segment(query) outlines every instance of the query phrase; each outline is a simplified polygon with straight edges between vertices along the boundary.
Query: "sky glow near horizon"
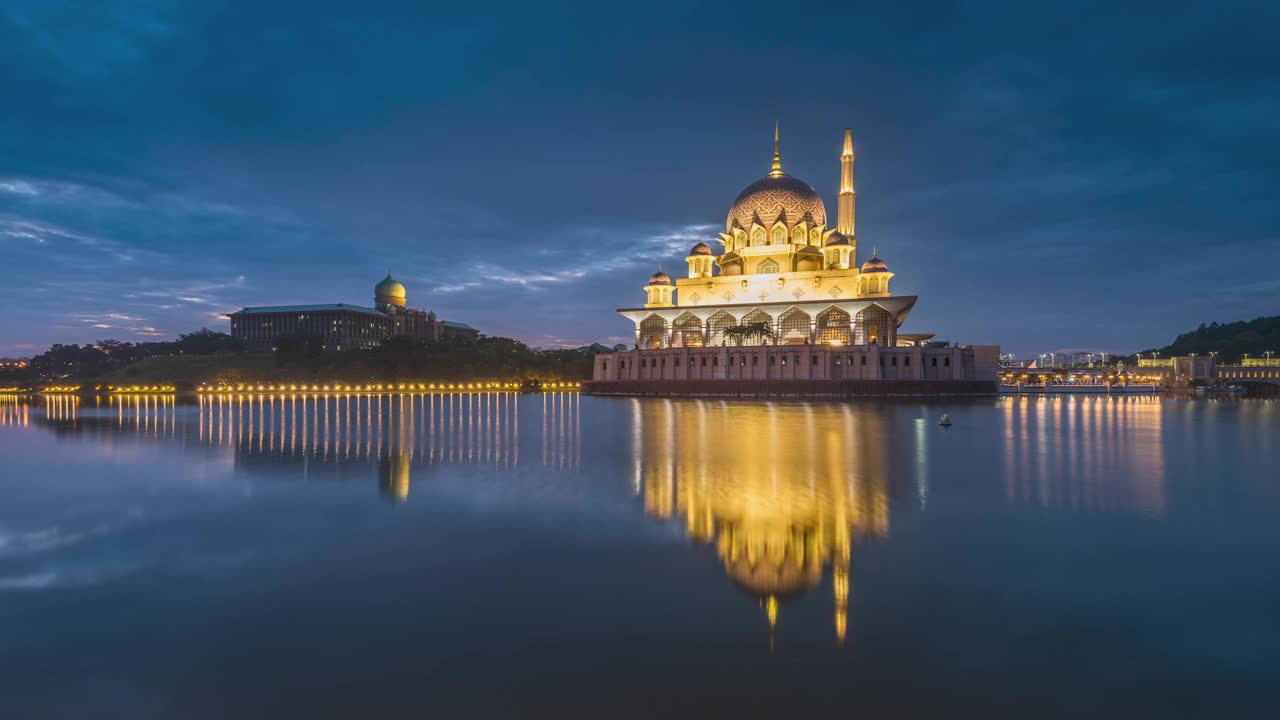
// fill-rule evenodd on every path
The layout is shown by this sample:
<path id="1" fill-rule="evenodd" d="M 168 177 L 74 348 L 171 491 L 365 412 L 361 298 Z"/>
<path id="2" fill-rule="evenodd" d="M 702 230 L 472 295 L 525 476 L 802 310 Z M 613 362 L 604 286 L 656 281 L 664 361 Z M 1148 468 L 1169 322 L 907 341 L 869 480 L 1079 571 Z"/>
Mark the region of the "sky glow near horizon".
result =
<path id="1" fill-rule="evenodd" d="M 1219 3 L 1155 16 L 1102 4 L 1059 10 L 1015 4 L 838 5 L 778 15 L 776 4 L 650 5 L 642 15 L 597 5 L 441 7 L 415 2 L 368 4 L 121 2 L 14 1 L 0 11 L 0 248 L 7 279 L 0 287 L 0 356 L 31 356 L 55 342 L 161 339 L 202 327 L 227 330 L 226 312 L 250 305 L 371 301 L 371 288 L 389 268 L 408 288 L 410 305 L 541 347 L 631 341 L 631 325 L 612 311 L 643 303 L 642 283 L 657 265 L 681 273 L 688 246 L 719 231 L 736 193 L 769 170 L 774 120 L 781 124 L 783 168 L 818 189 L 834 222 L 842 128 L 852 127 L 857 151 L 859 263 L 875 245 L 894 271 L 893 291 L 921 297 L 903 329 L 966 343 L 997 343 L 1020 355 L 1072 349 L 1126 352 L 1162 345 L 1201 323 L 1280 313 L 1280 204 L 1271 196 L 1280 170 L 1280 52 L 1267 35 L 1280 10 Z"/>

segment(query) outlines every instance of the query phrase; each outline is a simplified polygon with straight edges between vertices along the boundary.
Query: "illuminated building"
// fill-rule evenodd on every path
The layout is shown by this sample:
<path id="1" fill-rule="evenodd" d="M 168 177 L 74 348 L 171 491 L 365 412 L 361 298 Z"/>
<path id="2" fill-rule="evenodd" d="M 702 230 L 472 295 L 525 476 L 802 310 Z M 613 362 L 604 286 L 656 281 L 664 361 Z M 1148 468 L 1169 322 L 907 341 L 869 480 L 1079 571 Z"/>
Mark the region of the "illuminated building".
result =
<path id="1" fill-rule="evenodd" d="M 660 269 L 646 281 L 644 306 L 617 310 L 635 326 L 635 350 L 596 356 L 592 392 L 612 391 L 605 383 L 657 380 L 908 380 L 981 382 L 986 391 L 993 391 L 998 346 L 944 347 L 929 343 L 932 334 L 899 335 L 898 330 L 917 302 L 917 296 L 892 294 L 890 284 L 895 275 L 874 249 L 861 265 L 857 259 L 854 166 L 855 156 L 851 132 L 846 129 L 841 153 L 837 216 L 831 227 L 822 198 L 811 186 L 783 171 L 776 127 L 771 171 L 742 190 L 729 208 L 724 229 L 715 239 L 719 252 L 703 241 L 694 245 L 686 256 L 687 276 L 675 279 Z"/>
<path id="2" fill-rule="evenodd" d="M 333 304 L 251 307 L 229 314 L 232 335 L 244 341 L 250 350 L 273 351 L 278 338 L 290 336 L 307 336 L 320 338 L 326 351 L 372 347 L 391 337 L 406 336 L 433 341 L 453 337 L 476 337 L 479 331 L 465 324 L 439 320 L 435 313 L 408 308 L 406 288 L 389 274 L 374 287 L 374 307 L 355 306 L 341 303 Z"/>

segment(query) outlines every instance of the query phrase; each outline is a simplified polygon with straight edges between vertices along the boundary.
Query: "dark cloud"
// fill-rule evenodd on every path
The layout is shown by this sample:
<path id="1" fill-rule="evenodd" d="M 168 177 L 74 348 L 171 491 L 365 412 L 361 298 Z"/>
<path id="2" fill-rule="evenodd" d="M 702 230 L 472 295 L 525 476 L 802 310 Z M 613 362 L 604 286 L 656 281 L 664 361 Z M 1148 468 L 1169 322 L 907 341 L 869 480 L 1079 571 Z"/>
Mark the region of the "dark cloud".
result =
<path id="1" fill-rule="evenodd" d="M 225 326 L 218 313 L 250 304 L 363 300 L 387 267 L 408 283 L 413 302 L 482 328 L 547 345 L 625 336 L 630 329 L 611 309 L 640 302 L 639 286 L 658 261 L 678 271 L 685 244 L 718 227 L 736 191 L 766 170 L 772 122 L 782 123 L 784 163 L 834 204 L 840 131 L 851 125 L 857 139 L 861 255 L 876 244 L 897 274 L 894 291 L 922 296 L 909 325 L 963 341 L 998 342 L 1023 353 L 1062 348 L 1126 350 L 1155 345 L 1200 322 L 1276 312 L 1279 206 L 1271 197 L 1280 163 L 1276 45 L 1265 34 L 1280 17 L 1269 5 L 1201 4 L 1155 14 L 1114 4 L 951 3 L 783 6 L 774 3 L 600 4 L 275 3 L 74 2 L 15 0 L 0 11 L 0 250 L 19 274 L 0 287 L 6 309 L 0 355 L 61 341 L 171 334 L 205 324 Z"/>

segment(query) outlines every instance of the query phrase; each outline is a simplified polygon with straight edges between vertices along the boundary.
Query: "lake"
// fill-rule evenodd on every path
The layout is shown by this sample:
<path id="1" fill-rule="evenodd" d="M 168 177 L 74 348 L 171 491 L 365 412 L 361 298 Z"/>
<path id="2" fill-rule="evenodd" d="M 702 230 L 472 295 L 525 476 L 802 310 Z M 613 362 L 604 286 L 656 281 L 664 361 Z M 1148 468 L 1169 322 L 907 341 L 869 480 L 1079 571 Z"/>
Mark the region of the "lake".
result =
<path id="1" fill-rule="evenodd" d="M 1071 397 L 930 401 L 789 402 L 599 398 L 570 394 L 212 397 L 182 406 L 165 397 L 0 399 L 0 718 L 159 718 L 518 717 L 546 709 L 561 717 L 827 717 L 1275 717 L 1280 715 L 1280 403 L 1269 400 Z"/>

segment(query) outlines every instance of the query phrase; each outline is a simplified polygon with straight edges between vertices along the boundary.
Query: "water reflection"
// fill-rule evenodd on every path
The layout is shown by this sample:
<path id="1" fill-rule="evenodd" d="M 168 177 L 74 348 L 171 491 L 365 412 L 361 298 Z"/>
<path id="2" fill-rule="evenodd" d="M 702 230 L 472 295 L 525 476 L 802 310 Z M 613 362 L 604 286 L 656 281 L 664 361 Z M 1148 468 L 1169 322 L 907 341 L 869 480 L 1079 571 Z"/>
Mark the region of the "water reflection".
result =
<path id="1" fill-rule="evenodd" d="M 8 394 L 0 394 L 0 427 L 9 426 L 26 427 L 30 424 L 29 407 L 23 396 Z"/>
<path id="2" fill-rule="evenodd" d="M 288 464 L 304 463 L 304 478 L 328 465 L 338 468 L 353 464 L 376 464 L 381 494 L 397 503 L 407 500 L 415 470 L 438 464 L 485 464 L 496 470 L 507 470 L 521 463 L 521 404 L 541 403 L 541 464 L 561 468 L 577 467 L 580 461 L 579 396 L 575 393 L 548 393 L 535 397 L 509 392 L 413 395 L 289 395 L 208 396 L 200 398 L 199 439 L 213 446 L 232 447 L 238 464 L 257 466 L 282 461 Z"/>
<path id="3" fill-rule="evenodd" d="M 657 519 L 680 518 L 690 539 L 713 545 L 725 572 L 738 586 L 759 600 L 773 637 L 781 603 L 820 586 L 825 567 L 831 566 L 835 635 L 841 643 L 846 637 L 850 589 L 849 572 L 853 545 L 861 538 L 889 535 L 889 504 L 885 434 L 882 415 L 847 405 L 803 405 L 779 403 L 686 402 L 635 400 L 632 408 L 635 487 L 643 494 L 646 512 Z"/>
<path id="4" fill-rule="evenodd" d="M 104 453 L 114 446 L 107 436 L 125 433 L 133 437 L 170 439 L 186 447 L 203 448 L 216 454 L 223 451 L 241 469 L 294 474 L 301 467 L 303 477 L 344 476 L 349 468 L 375 466 L 380 494 L 399 503 L 408 498 L 414 473 L 437 464 L 479 464 L 506 471 L 529 459 L 552 468 L 575 470 L 581 465 L 580 395 L 568 392 L 527 395 L 511 392 L 393 395 L 388 394 L 198 395 L 194 406 L 177 403 L 172 395 L 105 396 L 84 400 L 74 396 L 0 396 L 0 427 L 38 425 L 63 433 L 102 438 Z M 522 443 L 521 407 L 525 415 L 527 443 Z M 537 413 L 538 424 L 528 428 L 529 416 Z"/>
<path id="5" fill-rule="evenodd" d="M 1130 396 L 1112 398 L 1091 396 L 1043 398 L 1021 396 L 1000 398 L 1004 419 L 1004 473 L 1006 498 L 1012 503 L 1033 503 L 1048 508 L 1083 512 L 1128 511 L 1163 516 L 1166 510 L 1166 478 L 1162 407 L 1160 397 Z"/>

